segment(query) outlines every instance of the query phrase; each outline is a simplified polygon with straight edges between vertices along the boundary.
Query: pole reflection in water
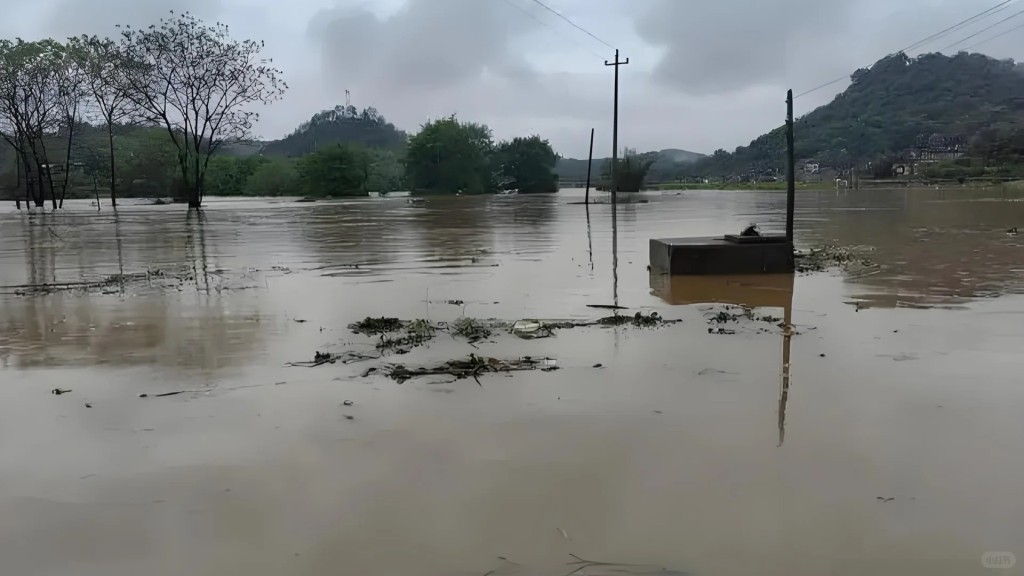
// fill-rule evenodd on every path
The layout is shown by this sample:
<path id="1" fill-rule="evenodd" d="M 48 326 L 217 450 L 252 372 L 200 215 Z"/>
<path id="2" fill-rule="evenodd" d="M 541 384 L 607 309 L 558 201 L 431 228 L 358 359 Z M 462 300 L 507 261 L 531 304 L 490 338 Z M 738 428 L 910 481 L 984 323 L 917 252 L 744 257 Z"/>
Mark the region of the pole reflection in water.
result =
<path id="1" fill-rule="evenodd" d="M 784 326 L 782 349 L 781 381 L 778 408 L 778 447 L 784 443 L 786 413 L 791 383 L 791 342 L 793 334 L 792 318 L 794 274 L 770 275 L 724 276 L 669 276 L 651 272 L 650 281 L 652 293 L 671 305 L 684 305 L 718 303 L 760 308 L 765 307 L 782 308 L 784 312 Z"/>
<path id="2" fill-rule="evenodd" d="M 589 267 L 592 274 L 594 270 L 593 254 L 592 231 L 589 207 L 589 203 L 585 207 L 588 245 L 588 251 Z"/>
<path id="3" fill-rule="evenodd" d="M 618 242 L 617 211 L 618 205 L 614 201 L 611 205 L 612 215 L 612 257 L 613 279 L 613 305 L 619 306 L 618 287 Z"/>

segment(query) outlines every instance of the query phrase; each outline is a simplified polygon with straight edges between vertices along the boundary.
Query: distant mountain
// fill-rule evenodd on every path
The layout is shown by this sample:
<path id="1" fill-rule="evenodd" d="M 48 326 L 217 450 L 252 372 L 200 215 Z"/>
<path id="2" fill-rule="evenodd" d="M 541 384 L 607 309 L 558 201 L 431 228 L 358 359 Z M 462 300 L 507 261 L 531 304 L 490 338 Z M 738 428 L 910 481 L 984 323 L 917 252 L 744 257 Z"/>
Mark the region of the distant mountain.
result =
<path id="1" fill-rule="evenodd" d="M 647 177 L 647 182 L 654 182 L 673 179 L 676 173 L 685 166 L 707 157 L 702 154 L 679 149 L 666 149 L 661 151 L 644 153 L 640 155 L 654 160 Z M 587 174 L 587 159 L 560 158 L 555 169 L 561 181 L 585 181 Z M 594 158 L 592 172 L 592 180 L 596 182 L 600 178 L 601 170 L 611 158 Z"/>
<path id="2" fill-rule="evenodd" d="M 795 122 L 795 146 L 798 161 L 811 160 L 824 166 L 842 168 L 873 162 L 875 166 L 891 165 L 888 160 L 903 158 L 911 148 L 948 153 L 953 156 L 967 150 L 970 156 L 980 156 L 982 162 L 1004 161 L 1024 151 L 1024 67 L 1011 60 L 997 60 L 984 55 L 962 53 L 953 56 L 927 54 L 912 58 L 902 53 L 890 55 L 868 68 L 858 70 L 851 77 L 852 84 L 830 103 L 818 108 Z M 779 127 L 730 153 L 720 149 L 710 157 L 687 166 L 688 175 L 723 176 L 785 171 L 785 127 Z"/>
<path id="3" fill-rule="evenodd" d="M 366 108 L 360 112 L 353 106 L 339 106 L 333 109 L 319 112 L 285 138 L 267 143 L 262 150 L 262 154 L 270 156 L 297 157 L 311 152 L 322 146 L 340 143 L 350 143 L 395 151 L 403 149 L 407 140 L 407 134 L 390 123 L 372 107 Z"/>

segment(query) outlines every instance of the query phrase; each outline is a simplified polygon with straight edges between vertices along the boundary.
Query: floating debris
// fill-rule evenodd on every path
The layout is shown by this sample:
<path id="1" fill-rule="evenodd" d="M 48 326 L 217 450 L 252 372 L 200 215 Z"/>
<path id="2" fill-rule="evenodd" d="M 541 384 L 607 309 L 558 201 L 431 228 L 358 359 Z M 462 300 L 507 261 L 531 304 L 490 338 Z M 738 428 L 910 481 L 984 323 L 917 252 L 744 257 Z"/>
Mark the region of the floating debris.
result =
<path id="1" fill-rule="evenodd" d="M 345 364 L 368 360 L 378 359 L 382 356 L 379 354 L 369 354 L 353 351 L 346 351 L 340 354 L 316 351 L 312 361 L 289 362 L 286 366 L 293 367 L 316 367 L 328 364 L 334 364 L 338 362 Z"/>
<path id="2" fill-rule="evenodd" d="M 382 317 L 378 318 L 367 317 L 363 320 L 349 325 L 349 329 L 356 333 L 373 336 L 383 334 L 400 331 L 404 326 L 403 322 L 397 318 Z"/>
<path id="3" fill-rule="evenodd" d="M 598 324 L 605 326 L 617 326 L 632 325 L 636 327 L 653 327 L 678 322 L 678 320 L 670 321 L 664 320 L 657 312 L 653 312 L 648 315 L 638 312 L 634 316 L 622 315 L 615 315 L 599 319 Z"/>
<path id="4" fill-rule="evenodd" d="M 523 319 L 514 323 L 511 329 L 512 333 L 522 339 L 535 339 L 551 337 L 554 334 L 552 328 L 539 320 Z"/>
<path id="5" fill-rule="evenodd" d="M 476 319 L 466 317 L 460 318 L 450 325 L 450 331 L 454 335 L 466 338 L 472 344 L 490 338 L 494 328 L 498 326 L 493 322 L 488 325 Z"/>
<path id="6" fill-rule="evenodd" d="M 180 291 L 189 285 L 198 291 L 207 293 L 258 288 L 263 286 L 264 282 L 253 276 L 251 270 L 240 272 L 230 272 L 226 270 L 201 270 L 188 266 L 184 266 L 176 270 L 155 269 L 139 272 L 109 275 L 101 279 L 6 286 L 0 286 L 0 292 L 8 290 L 19 296 L 37 296 L 58 293 L 93 294 L 135 294 L 151 291 L 164 292 L 174 290 Z"/>
<path id="7" fill-rule="evenodd" d="M 485 373 L 506 373 L 510 372 L 539 370 L 544 371 L 553 371 L 558 369 L 557 361 L 550 358 L 533 358 L 528 356 L 513 360 L 504 360 L 472 354 L 465 360 L 450 360 L 438 365 L 422 367 L 411 367 L 401 364 L 388 365 L 383 368 L 384 374 L 394 380 L 401 383 L 413 378 L 422 376 L 447 375 L 460 379 L 472 378 L 482 386 L 478 376 Z M 372 371 L 367 371 L 364 375 L 369 375 Z"/>
<path id="8" fill-rule="evenodd" d="M 862 255 L 869 249 L 856 247 L 841 247 L 833 245 L 826 245 L 795 254 L 796 262 L 796 271 L 801 272 L 822 272 L 836 268 L 848 270 L 854 267 L 867 268 L 878 268 L 876 263 Z"/>
<path id="9" fill-rule="evenodd" d="M 51 394 L 56 395 L 61 395 L 66 394 L 72 392 L 72 389 L 67 389 L 55 388 L 51 390 Z"/>
<path id="10" fill-rule="evenodd" d="M 744 321 L 763 322 L 779 326 L 781 328 L 785 328 L 784 318 L 764 314 L 758 314 L 755 308 L 743 306 L 728 306 L 723 310 L 721 310 L 708 318 L 707 323 L 710 325 Z"/>

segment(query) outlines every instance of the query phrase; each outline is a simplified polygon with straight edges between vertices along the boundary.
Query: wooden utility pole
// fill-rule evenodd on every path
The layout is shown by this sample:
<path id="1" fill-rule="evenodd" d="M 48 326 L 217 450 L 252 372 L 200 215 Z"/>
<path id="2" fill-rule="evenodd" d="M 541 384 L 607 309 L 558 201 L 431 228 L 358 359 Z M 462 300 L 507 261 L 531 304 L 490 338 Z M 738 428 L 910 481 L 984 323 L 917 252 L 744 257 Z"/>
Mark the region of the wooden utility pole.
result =
<path id="1" fill-rule="evenodd" d="M 617 141 L 618 119 L 619 83 L 619 67 L 630 63 L 628 58 L 624 61 L 619 61 L 619 50 L 616 49 L 614 62 L 605 61 L 605 66 L 614 66 L 614 85 L 613 138 L 613 144 L 611 172 L 611 184 L 612 202 L 616 203 L 617 187 L 617 182 L 616 177 L 618 153 Z"/>
<path id="2" fill-rule="evenodd" d="M 589 193 L 591 182 L 591 173 L 593 153 L 594 135 L 594 128 L 592 128 L 590 138 L 590 143 L 588 159 L 588 166 L 586 184 L 585 200 L 585 204 L 589 204 Z"/>
<path id="3" fill-rule="evenodd" d="M 792 243 L 794 239 L 794 214 L 795 192 L 795 165 L 794 132 L 793 91 L 790 89 L 787 96 L 787 111 L 786 130 L 787 152 L 787 194 L 786 217 L 786 238 L 787 242 Z"/>

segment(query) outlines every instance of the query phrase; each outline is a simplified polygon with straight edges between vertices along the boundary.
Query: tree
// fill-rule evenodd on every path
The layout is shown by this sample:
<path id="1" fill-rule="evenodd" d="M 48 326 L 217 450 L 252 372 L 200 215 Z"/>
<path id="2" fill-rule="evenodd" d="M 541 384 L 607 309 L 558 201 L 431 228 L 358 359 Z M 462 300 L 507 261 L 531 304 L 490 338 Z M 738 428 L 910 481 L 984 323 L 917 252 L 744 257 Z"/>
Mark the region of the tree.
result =
<path id="1" fill-rule="evenodd" d="M 143 29 L 123 28 L 120 44 L 125 94 L 147 119 L 163 124 L 177 151 L 179 165 L 190 208 L 199 208 L 204 192 L 204 180 L 211 156 L 226 142 L 241 140 L 249 135 L 259 114 L 250 108 L 257 104 L 267 104 L 280 99 L 287 87 L 279 77 L 281 72 L 259 56 L 265 44 L 251 40 L 236 41 L 230 37 L 228 27 L 222 24 L 207 25 L 191 14 L 176 15 L 172 12 L 169 18 L 161 19 L 160 25 Z"/>
<path id="2" fill-rule="evenodd" d="M 206 191 L 213 196 L 240 196 L 245 194 L 247 183 L 261 163 L 262 158 L 258 157 L 237 158 L 225 156 L 216 156 L 211 159 L 206 180 Z"/>
<path id="3" fill-rule="evenodd" d="M 126 82 L 123 77 L 122 58 L 118 45 L 111 39 L 83 35 L 79 38 L 72 38 L 69 42 L 80 53 L 85 75 L 85 85 L 106 128 L 109 157 L 109 182 L 111 203 L 116 209 L 117 181 L 114 135 L 115 126 L 132 116 L 134 108 L 125 91 Z"/>
<path id="4" fill-rule="evenodd" d="M 366 196 L 366 185 L 369 178 L 371 160 L 367 151 L 363 148 L 354 145 L 336 144 L 318 150 L 299 159 L 296 167 L 302 192 L 310 196 Z"/>
<path id="5" fill-rule="evenodd" d="M 656 155 L 649 153 L 640 155 L 635 149 L 625 148 L 622 156 L 619 160 L 615 172 L 616 185 L 615 189 L 620 192 L 639 192 L 642 188 L 648 172 L 656 159 Z M 603 175 L 606 180 L 611 181 L 611 159 L 604 165 Z"/>
<path id="6" fill-rule="evenodd" d="M 86 55 L 75 42 L 70 42 L 58 51 L 59 61 L 56 62 L 58 89 L 57 99 L 63 125 L 61 129 L 66 139 L 64 168 L 59 206 L 62 207 L 66 195 L 72 168 L 72 155 L 76 131 L 87 95 Z"/>
<path id="7" fill-rule="evenodd" d="M 503 185 L 507 188 L 517 189 L 521 193 L 533 193 L 554 192 L 558 191 L 558 176 L 553 172 L 558 159 L 549 142 L 537 136 L 517 137 L 510 141 L 502 142 L 498 147 L 497 154 L 500 164 L 500 172 L 503 179 Z"/>
<path id="8" fill-rule="evenodd" d="M 271 158 L 262 161 L 249 178 L 245 186 L 245 194 L 251 196 L 284 196 L 301 194 L 298 175 L 295 166 L 295 160 Z"/>
<path id="9" fill-rule="evenodd" d="M 469 194 L 489 193 L 494 191 L 494 167 L 492 163 L 493 144 L 490 129 L 485 125 L 459 122 L 454 115 L 425 124 L 419 132 L 410 139 L 406 158 L 406 181 L 416 191 L 435 192 L 463 192 Z"/>
<path id="10" fill-rule="evenodd" d="M 0 135 L 15 151 L 21 160 L 21 170 L 25 177 L 27 199 L 40 207 L 44 205 L 45 191 L 49 188 L 53 209 L 57 206 L 45 136 L 58 132 L 61 122 L 61 69 L 64 48 L 52 40 L 29 42 L 18 39 L 14 41 L 0 40 Z"/>
<path id="11" fill-rule="evenodd" d="M 399 190 L 403 187 L 404 169 L 397 156 L 391 150 L 367 149 L 370 160 L 368 179 L 365 186 L 368 191 L 385 193 Z"/>

